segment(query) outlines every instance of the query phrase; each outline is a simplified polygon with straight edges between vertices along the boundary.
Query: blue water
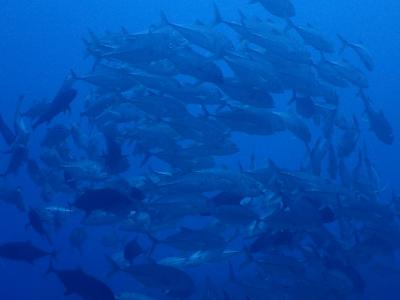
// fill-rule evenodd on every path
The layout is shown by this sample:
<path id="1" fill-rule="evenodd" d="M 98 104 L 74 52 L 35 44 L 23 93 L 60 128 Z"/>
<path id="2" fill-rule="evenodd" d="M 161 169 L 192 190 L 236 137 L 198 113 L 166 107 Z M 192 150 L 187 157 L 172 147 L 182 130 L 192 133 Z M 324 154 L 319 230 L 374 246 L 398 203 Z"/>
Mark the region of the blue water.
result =
<path id="1" fill-rule="evenodd" d="M 212 5 L 210 1 L 122 0 L 107 1 L 103 0 L 68 1 L 58 0 L 52 1 L 0 0 L 0 110 L 5 120 L 11 124 L 17 98 L 22 93 L 29 99 L 51 99 L 71 68 L 82 74 L 91 67 L 91 61 L 85 57 L 82 39 L 91 30 L 95 32 L 116 31 L 122 26 L 133 32 L 145 30 L 151 24 L 159 22 L 159 10 L 164 10 L 172 22 L 188 25 L 198 19 L 210 21 Z M 338 32 L 353 40 L 361 41 L 368 47 L 377 66 L 368 76 L 371 85 L 367 92 L 378 108 L 382 109 L 393 126 L 395 134 L 395 143 L 390 147 L 379 142 L 368 130 L 368 124 L 365 117 L 361 121 L 370 155 L 378 170 L 383 188 L 382 197 L 390 198 L 392 190 L 400 192 L 398 185 L 400 174 L 400 146 L 398 137 L 400 125 L 399 83 L 400 73 L 400 2 L 393 0 L 380 1 L 368 0 L 329 1 L 325 0 L 293 0 L 297 10 L 295 22 L 302 24 L 310 23 L 317 26 L 327 36 L 334 38 Z M 55 276 L 42 277 L 48 265 L 48 260 L 44 259 L 32 265 L 1 260 L 0 265 L 0 299 L 20 300 L 37 299 L 45 300 L 64 299 L 80 299 L 74 296 L 64 297 L 62 285 Z M 54 236 L 55 248 L 61 250 L 59 265 L 65 267 L 82 267 L 85 271 L 104 279 L 108 268 L 103 256 L 111 250 L 103 249 L 96 240 L 102 231 L 111 232 L 107 228 L 93 229 L 95 237 L 90 240 L 82 257 L 68 245 L 68 225 Z M 285 134 L 278 137 L 254 140 L 244 136 L 240 142 L 242 151 L 237 158 L 246 162 L 254 148 L 260 165 L 269 156 L 283 166 L 298 166 L 298 162 L 303 156 L 303 150 L 293 153 L 282 148 L 282 143 L 289 139 L 289 144 L 300 149 L 300 142 Z M 45 242 L 25 226 L 27 221 L 25 215 L 9 205 L 0 203 L 0 242 L 15 240 L 32 240 L 38 245 L 48 247 Z M 388 274 L 388 278 L 374 278 L 371 273 L 364 299 L 398 299 L 400 274 Z M 224 17 L 229 20 L 237 20 L 237 10 L 241 8 L 250 14 L 266 14 L 259 5 L 248 5 L 247 0 L 218 0 L 218 4 Z M 5 182 L 21 186 L 26 202 L 33 205 L 40 204 L 39 192 L 23 171 L 17 175 L 8 177 Z M 363 114 L 360 100 L 356 96 L 356 88 L 344 91 L 341 99 L 343 106 L 350 111 L 356 111 L 359 115 Z M 132 279 L 118 275 L 106 281 L 116 291 L 130 290 Z M 225 263 L 213 271 L 225 277 L 227 268 Z M 78 101 L 83 101 L 86 89 L 82 83 Z M 73 103 L 71 119 L 77 117 L 74 107 L 79 104 Z M 6 158 L 0 158 L 2 168 L 6 166 Z M 229 163 L 236 164 L 236 158 Z M 2 143 L 0 149 L 7 147 Z M 208 272 L 206 268 L 200 272 Z"/>

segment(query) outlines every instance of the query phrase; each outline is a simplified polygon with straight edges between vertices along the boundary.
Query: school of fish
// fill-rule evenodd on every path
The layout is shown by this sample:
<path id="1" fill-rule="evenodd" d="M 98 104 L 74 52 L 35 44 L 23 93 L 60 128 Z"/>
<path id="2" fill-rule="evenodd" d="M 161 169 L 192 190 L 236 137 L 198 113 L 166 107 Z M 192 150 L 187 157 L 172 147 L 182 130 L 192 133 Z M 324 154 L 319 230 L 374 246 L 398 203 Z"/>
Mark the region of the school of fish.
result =
<path id="1" fill-rule="evenodd" d="M 49 262 L 48 276 L 55 276 L 65 287 L 65 295 L 76 295 L 88 300 L 187 299 L 231 300 L 238 299 L 362 299 L 367 289 L 366 273 L 394 267 L 395 253 L 400 249 L 400 199 L 395 195 L 386 201 L 381 196 L 384 188 L 367 148 L 367 139 L 377 139 L 388 146 L 394 143 L 394 134 L 390 123 L 375 101 L 368 96 L 368 72 L 374 71 L 374 62 L 365 45 L 347 40 L 345 36 L 328 37 L 310 25 L 295 24 L 296 9 L 291 0 L 253 0 L 250 5 L 262 9 L 263 17 L 254 17 L 240 10 L 238 20 L 226 20 L 214 2 L 212 23 L 176 24 L 163 11 L 158 22 L 142 32 L 133 33 L 124 28 L 119 32 L 100 35 L 91 31 L 83 41 L 87 56 L 93 59 L 93 68 L 85 73 L 71 71 L 52 100 L 30 102 L 21 96 L 18 101 L 13 125 L 8 124 L 0 115 L 0 133 L 7 149 L 3 154 L 9 162 L 1 170 L 0 200 L 22 212 L 32 231 L 48 243 L 48 249 L 40 247 L 32 241 L 0 241 L 0 258 L 31 263 L 46 257 Z M 267 141 L 285 133 L 297 141 L 295 150 L 282 144 L 281 151 L 290 157 L 294 152 L 305 158 L 292 168 L 282 167 L 257 148 L 247 161 L 243 160 L 240 136 Z M 109 265 L 109 274 L 90 274 L 81 266 L 61 267 L 57 256 L 72 250 L 83 256 L 93 251 L 104 252 L 104 260 L 98 263 Z M 24 171 L 40 192 L 40 205 L 34 205 L 13 178 Z M 363 108 L 363 115 L 343 110 L 342 91 L 353 90 L 353 104 Z M 59 249 L 53 242 L 59 230 L 68 230 L 68 247 Z M 118 290 L 110 283 L 114 276 L 126 276 L 132 284 Z M 95 241 L 94 227 L 102 228 L 102 238 Z M 369 125 L 369 132 L 363 129 L 361 118 Z"/>

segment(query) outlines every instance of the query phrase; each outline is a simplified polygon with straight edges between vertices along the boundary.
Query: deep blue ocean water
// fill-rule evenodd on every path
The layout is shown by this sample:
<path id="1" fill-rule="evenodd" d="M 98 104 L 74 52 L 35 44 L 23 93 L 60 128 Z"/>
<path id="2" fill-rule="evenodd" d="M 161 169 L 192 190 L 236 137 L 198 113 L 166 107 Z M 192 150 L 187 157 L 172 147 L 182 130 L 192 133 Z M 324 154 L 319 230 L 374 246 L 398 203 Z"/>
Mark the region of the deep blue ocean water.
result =
<path id="1" fill-rule="evenodd" d="M 89 29 L 95 32 L 116 31 L 122 26 L 133 32 L 144 30 L 151 24 L 158 22 L 160 10 L 164 10 L 172 22 L 187 24 L 199 19 L 207 21 L 211 19 L 212 1 L 120 0 L 109 1 L 101 0 L 68 1 L 58 0 L 20 0 L 16 1 L 0 0 L 0 110 L 5 120 L 11 122 L 18 95 L 23 94 L 29 99 L 52 98 L 70 69 L 82 73 L 90 67 L 91 60 L 86 60 L 82 40 L 87 34 Z M 393 0 L 378 1 L 368 0 L 329 1 L 325 0 L 293 0 L 297 10 L 295 21 L 302 24 L 309 22 L 317 26 L 325 35 L 335 37 L 338 32 L 353 40 L 361 40 L 372 53 L 376 66 L 375 70 L 368 75 L 370 82 L 369 95 L 384 112 L 394 128 L 396 142 L 390 147 L 380 143 L 370 132 L 363 135 L 368 145 L 371 158 L 376 165 L 384 190 L 381 197 L 390 197 L 392 190 L 399 192 L 400 166 L 400 146 L 398 136 L 400 125 L 400 83 L 400 2 Z M 53 276 L 42 277 L 49 262 L 45 259 L 32 265 L 0 260 L 0 299 L 18 300 L 39 299 L 43 300 L 66 299 L 80 299 L 74 296 L 64 298 L 62 284 Z M 302 156 L 302 150 L 297 153 L 281 147 L 287 139 L 292 148 L 302 146 L 291 137 L 285 134 L 277 138 L 250 140 L 243 136 L 241 158 L 246 163 L 253 148 L 260 162 L 269 156 L 283 166 L 294 166 Z M 55 238 L 55 248 L 60 249 L 60 266 L 81 266 L 90 273 L 104 279 L 107 270 L 103 250 L 94 242 L 89 244 L 82 258 L 66 244 L 68 230 L 62 230 Z M 0 204 L 0 242 L 29 239 L 46 247 L 46 243 L 25 227 L 26 219 L 23 214 L 10 205 Z M 368 283 L 365 299 L 399 299 L 400 272 L 397 276 L 389 273 L 387 278 L 372 278 Z M 261 14 L 266 13 L 257 5 L 249 5 L 246 0 L 218 0 L 218 4 L 225 19 L 237 19 L 237 11 L 240 7 L 248 13 Z M 27 176 L 23 172 L 6 180 L 20 186 L 28 203 L 40 203 L 38 192 Z M 344 92 L 341 100 L 345 108 L 362 113 L 360 101 L 355 95 L 355 88 Z M 128 290 L 132 283 L 129 278 L 118 275 L 107 281 L 115 291 Z M 368 123 L 361 119 L 361 127 L 368 131 Z M 217 272 L 226 277 L 226 267 Z M 6 160 L 1 158 L 1 166 L 6 166 Z M 1 150 L 6 144 L 0 144 Z M 98 233 L 101 229 L 92 229 Z M 84 97 L 83 92 L 79 99 Z"/>

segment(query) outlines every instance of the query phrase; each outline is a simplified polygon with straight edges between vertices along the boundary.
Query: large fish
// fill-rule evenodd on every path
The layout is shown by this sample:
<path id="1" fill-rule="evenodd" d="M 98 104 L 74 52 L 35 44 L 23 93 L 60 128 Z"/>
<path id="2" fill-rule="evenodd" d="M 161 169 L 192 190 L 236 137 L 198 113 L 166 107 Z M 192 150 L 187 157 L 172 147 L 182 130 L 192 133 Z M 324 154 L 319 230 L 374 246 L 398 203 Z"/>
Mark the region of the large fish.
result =
<path id="1" fill-rule="evenodd" d="M 141 264 L 136 264 L 126 267 L 120 267 L 112 258 L 108 258 L 111 266 L 113 268 L 110 274 L 120 270 L 126 272 L 145 287 L 159 290 L 168 296 L 180 299 L 188 299 L 195 291 L 195 284 L 189 274 L 177 268 L 160 264 L 153 262 Z"/>
<path id="2" fill-rule="evenodd" d="M 139 201 L 143 200 L 144 196 L 141 194 L 134 198 L 129 197 L 128 195 L 117 190 L 109 188 L 102 188 L 100 189 L 91 189 L 87 190 L 81 195 L 77 198 L 73 205 L 74 206 L 84 211 L 88 215 L 93 212 L 97 210 L 108 212 L 118 215 L 129 215 L 131 211 L 136 209 Z"/>
<path id="3" fill-rule="evenodd" d="M 11 242 L 5 243 L 0 245 L 0 257 L 16 261 L 22 261 L 27 262 L 31 264 L 35 262 L 35 261 L 44 257 L 51 256 L 55 256 L 56 252 L 48 252 L 33 245 L 29 240 L 25 242 Z"/>
<path id="4" fill-rule="evenodd" d="M 361 90 L 360 92 L 360 96 L 363 102 L 366 114 L 368 118 L 370 126 L 370 130 L 374 132 L 377 138 L 384 143 L 389 145 L 393 144 L 394 140 L 394 136 L 393 129 L 391 125 L 385 116 L 382 111 L 378 111 L 374 110 L 372 106 L 371 101 Z"/>
<path id="5" fill-rule="evenodd" d="M 67 296 L 73 295 L 77 295 L 81 297 L 86 300 L 114 300 L 116 299 L 113 292 L 109 286 L 105 283 L 94 277 L 86 273 L 80 269 L 74 269 L 58 270 L 54 268 L 51 263 L 50 266 L 46 274 L 54 273 L 59 279 L 63 284 L 65 288 L 64 295 Z"/>
<path id="6" fill-rule="evenodd" d="M 35 128 L 44 123 L 48 123 L 54 119 L 58 115 L 66 111 L 70 110 L 70 106 L 72 102 L 77 96 L 77 89 L 72 88 L 73 82 L 76 80 L 73 78 L 67 78 L 60 89 L 52 101 L 44 111 L 40 115 L 34 123 L 32 128 Z"/>
<path id="7" fill-rule="evenodd" d="M 290 20 L 289 19 L 288 24 L 289 28 L 292 28 L 301 36 L 305 43 L 313 47 L 317 50 L 322 52 L 323 53 L 333 53 L 335 50 L 333 43 L 326 38 L 319 32 L 313 27 L 310 24 L 306 27 L 296 25 Z"/>
<path id="8" fill-rule="evenodd" d="M 366 68 L 370 71 L 374 70 L 374 63 L 371 55 L 364 45 L 360 43 L 356 43 L 347 41 L 347 40 L 340 35 L 338 33 L 338 38 L 339 38 L 343 45 L 342 52 L 345 48 L 349 48 L 353 50 L 359 57 Z"/>
<path id="9" fill-rule="evenodd" d="M 260 3 L 265 9 L 271 13 L 271 14 L 284 19 L 287 19 L 295 16 L 296 12 L 295 13 L 295 8 L 294 6 L 290 0 L 252 0 L 251 3 Z"/>
<path id="10" fill-rule="evenodd" d="M 0 132 L 5 142 L 6 142 L 8 146 L 10 146 L 15 142 L 16 138 L 17 138 L 15 134 L 9 127 L 5 122 L 2 116 L 0 114 Z"/>

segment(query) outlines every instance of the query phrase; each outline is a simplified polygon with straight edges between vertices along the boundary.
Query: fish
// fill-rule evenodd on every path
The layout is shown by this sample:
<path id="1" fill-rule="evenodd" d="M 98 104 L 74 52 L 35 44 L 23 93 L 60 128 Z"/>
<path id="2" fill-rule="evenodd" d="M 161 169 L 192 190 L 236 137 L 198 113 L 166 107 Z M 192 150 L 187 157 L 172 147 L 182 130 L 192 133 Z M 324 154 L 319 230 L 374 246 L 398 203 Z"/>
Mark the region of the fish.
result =
<path id="1" fill-rule="evenodd" d="M 185 74 L 191 76 L 195 78 L 201 82 L 209 82 L 218 84 L 223 82 L 224 78 L 223 74 L 219 66 L 210 59 L 199 54 L 195 52 L 191 49 L 187 47 L 185 47 L 173 55 L 169 58 L 173 63 L 177 69 L 181 74 Z"/>
<path id="2" fill-rule="evenodd" d="M 191 252 L 220 249 L 224 249 L 226 242 L 222 236 L 216 232 L 213 231 L 213 228 L 208 228 L 199 230 L 195 230 L 185 227 L 181 227 L 177 233 L 173 234 L 162 240 L 158 240 L 158 239 L 152 236 L 151 237 L 153 244 L 151 251 L 152 253 L 156 245 L 161 244 L 169 246 L 178 249 L 182 251 Z"/>
<path id="3" fill-rule="evenodd" d="M 35 130 L 40 124 L 48 123 L 54 119 L 58 115 L 66 111 L 70 110 L 70 105 L 76 97 L 78 93 L 76 89 L 72 88 L 71 86 L 74 80 L 75 79 L 66 79 L 62 86 L 54 98 L 48 106 L 46 110 L 43 111 L 32 125 Z"/>
<path id="4" fill-rule="evenodd" d="M 40 215 L 35 209 L 31 208 L 30 208 L 28 212 L 28 218 L 29 222 L 28 225 L 32 227 L 38 234 L 46 239 L 49 243 L 50 244 L 52 244 L 52 239 L 51 239 L 49 234 L 45 228 L 44 223 Z"/>
<path id="5" fill-rule="evenodd" d="M 0 177 L 7 177 L 8 175 L 15 174 L 19 171 L 28 158 L 28 149 L 25 145 L 21 144 L 16 144 L 8 151 L 11 155 L 6 169 L 2 174 L 1 172 Z"/>
<path id="6" fill-rule="evenodd" d="M 356 43 L 347 41 L 344 37 L 339 34 L 337 34 L 337 36 L 343 45 L 342 50 L 344 52 L 345 48 L 349 48 L 353 50 L 358 56 L 364 65 L 369 71 L 373 71 L 374 67 L 374 63 L 371 55 L 367 49 L 364 45 L 360 43 Z"/>
<path id="7" fill-rule="evenodd" d="M 363 72 L 352 64 L 346 60 L 337 62 L 337 61 L 324 60 L 326 64 L 327 63 L 343 78 L 352 84 L 359 88 L 364 89 L 369 87 L 369 83 L 368 80 Z"/>
<path id="8" fill-rule="evenodd" d="M 83 254 L 83 247 L 86 242 L 88 239 L 88 234 L 85 228 L 83 227 L 76 227 L 70 232 L 69 237 L 69 242 L 72 247 L 78 250 L 81 255 Z"/>
<path id="9" fill-rule="evenodd" d="M 330 41 L 328 40 L 312 26 L 309 23 L 307 27 L 306 27 L 295 25 L 289 18 L 288 23 L 288 28 L 292 28 L 301 36 L 305 43 L 313 47 L 317 50 L 323 53 L 332 53 L 335 51 L 334 44 Z"/>
<path id="10" fill-rule="evenodd" d="M 191 277 L 185 272 L 177 268 L 154 263 L 147 263 L 143 264 L 138 264 L 132 265 L 123 270 L 144 286 L 157 289 L 161 291 L 166 295 L 175 298 L 190 297 L 195 291 L 195 285 Z"/>
<path id="11" fill-rule="evenodd" d="M 269 12 L 273 15 L 284 19 L 287 19 L 295 16 L 296 13 L 295 8 L 293 4 L 290 0 L 252 0 L 251 3 L 259 3 Z"/>
<path id="12" fill-rule="evenodd" d="M 385 144 L 392 145 L 394 141 L 394 136 L 393 129 L 391 125 L 385 116 L 382 111 L 378 111 L 374 110 L 371 104 L 371 100 L 361 91 L 360 96 L 363 102 L 366 114 L 368 118 L 370 126 L 370 130 L 374 133 L 379 140 Z"/>
<path id="13" fill-rule="evenodd" d="M 0 257 L 5 258 L 10 260 L 26 262 L 32 265 L 35 261 L 45 257 L 51 256 L 54 258 L 58 252 L 49 252 L 35 246 L 29 241 L 16 241 L 14 242 L 10 242 L 4 243 L 0 245 Z"/>
<path id="14" fill-rule="evenodd" d="M 1 186 L 0 191 L 0 200 L 13 205 L 21 211 L 24 212 L 27 210 L 25 202 L 23 198 L 21 187 L 17 187 L 13 188 L 11 187 Z"/>
<path id="15" fill-rule="evenodd" d="M 142 248 L 136 239 L 135 240 L 131 240 L 125 245 L 124 250 L 124 258 L 131 263 L 135 260 L 136 257 L 140 255 L 144 252 Z"/>
<path id="16" fill-rule="evenodd" d="M 103 156 L 105 171 L 110 174 L 119 174 L 124 172 L 129 169 L 129 162 L 126 155 L 122 154 L 122 146 L 117 142 L 115 138 L 112 137 L 112 132 L 108 133 L 105 133 L 106 146 L 107 148 L 106 152 Z"/>
<path id="17" fill-rule="evenodd" d="M 186 193 L 201 192 L 224 191 L 236 192 L 245 196 L 257 196 L 263 194 L 263 188 L 262 184 L 245 174 L 227 170 L 209 169 L 211 170 L 203 170 L 191 173 L 159 185 L 158 188 L 165 193 Z"/>
<path id="18" fill-rule="evenodd" d="M 222 56 L 223 54 L 228 53 L 234 49 L 233 43 L 226 37 L 222 34 L 219 34 L 214 31 L 210 30 L 207 26 L 189 27 L 178 25 L 170 22 L 167 17 L 163 10 L 160 15 L 161 19 L 161 26 L 168 26 L 176 31 L 192 44 L 199 46 L 218 56 Z"/>
<path id="19" fill-rule="evenodd" d="M 378 285 L 372 276 L 376 266 L 387 269 L 388 262 L 396 275 L 395 258 L 400 247 L 399 200 L 394 191 L 388 202 L 386 181 L 370 139 L 361 123 L 360 106 L 373 135 L 386 145 L 395 145 L 394 126 L 387 115 L 378 109 L 380 101 L 373 102 L 367 89 L 374 86 L 374 58 L 365 46 L 338 36 L 338 40 L 310 25 L 300 25 L 295 18 L 297 9 L 291 0 L 252 0 L 259 5 L 253 14 L 240 5 L 237 18 L 229 19 L 215 1 L 210 6 L 209 21 L 195 20 L 189 23 L 174 23 L 161 11 L 160 20 L 135 32 L 123 27 L 100 34 L 90 30 L 83 40 L 85 55 L 91 61 L 70 72 L 51 100 L 32 101 L 21 95 L 15 103 L 15 111 L 0 114 L 0 135 L 3 140 L 5 169 L 0 187 L 0 198 L 13 219 L 29 223 L 33 230 L 26 241 L 5 240 L 0 246 L 0 258 L 31 263 L 43 259 L 50 263 L 47 274 L 53 273 L 63 285 L 65 294 L 89 300 L 136 299 L 201 299 L 218 300 L 247 299 L 362 299 Z M 65 256 L 65 266 L 59 269 L 54 267 L 57 252 L 34 246 L 39 235 L 50 244 L 54 240 Z M 106 279 L 84 271 L 90 264 L 89 258 L 100 265 L 104 259 L 111 265 Z M 354 53 L 347 59 L 342 56 L 346 48 Z M 227 281 L 223 270 L 224 264 L 229 265 Z M 351 93 L 352 88 L 359 90 L 359 99 Z M 110 276 L 118 272 L 125 281 Z"/>
<path id="20" fill-rule="evenodd" d="M 126 293 L 121 293 L 117 295 L 116 294 L 116 299 L 119 300 L 153 300 L 156 298 L 153 298 L 144 294 L 137 293 L 125 292 Z"/>
<path id="21" fill-rule="evenodd" d="M 45 136 L 41 143 L 41 146 L 52 148 L 58 145 L 59 144 L 64 143 L 66 140 L 70 135 L 70 130 L 66 126 L 59 124 L 61 125 L 56 125 L 49 128 L 48 128 Z"/>
<path id="22" fill-rule="evenodd" d="M 83 194 L 79 196 L 73 204 L 73 206 L 85 212 L 86 216 L 98 210 L 103 211 L 107 213 L 112 213 L 118 215 L 129 215 L 131 211 L 136 209 L 137 205 L 135 198 L 131 198 L 127 195 L 117 190 L 109 188 L 103 188 L 101 189 L 92 189 L 86 190 Z"/>
<path id="23" fill-rule="evenodd" d="M 81 297 L 87 300 L 114 300 L 116 299 L 113 292 L 109 286 L 105 283 L 94 277 L 86 273 L 81 269 L 72 269 L 58 270 L 54 268 L 51 263 L 46 273 L 47 274 L 54 273 L 57 277 L 63 284 L 65 288 L 64 294 L 65 296 L 76 295 Z"/>
<path id="24" fill-rule="evenodd" d="M 7 144 L 9 146 L 10 146 L 14 143 L 17 138 L 15 134 L 9 127 L 6 123 L 1 115 L 0 116 L 0 132 L 4 140 Z"/>

